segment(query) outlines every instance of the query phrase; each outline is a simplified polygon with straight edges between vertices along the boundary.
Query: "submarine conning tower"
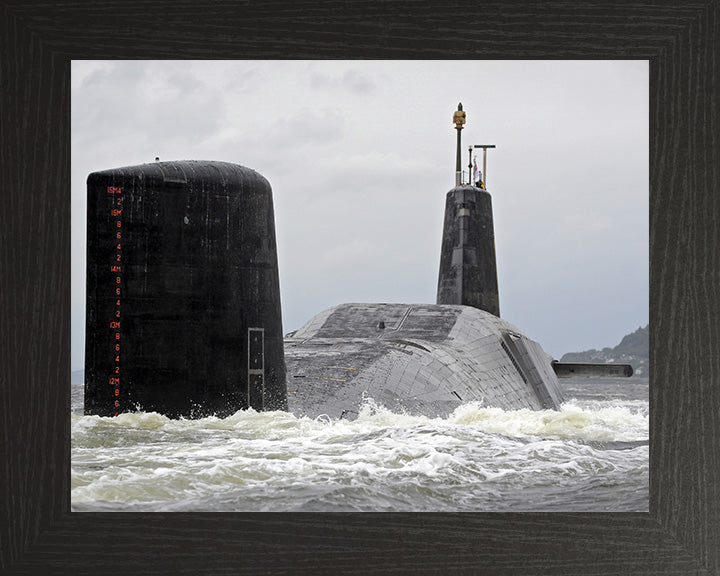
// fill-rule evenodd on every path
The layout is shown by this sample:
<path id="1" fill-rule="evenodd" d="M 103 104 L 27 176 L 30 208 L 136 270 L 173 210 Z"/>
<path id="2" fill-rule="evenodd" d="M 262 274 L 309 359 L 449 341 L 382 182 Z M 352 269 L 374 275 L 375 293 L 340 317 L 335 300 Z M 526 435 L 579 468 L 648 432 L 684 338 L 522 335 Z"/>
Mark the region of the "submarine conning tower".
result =
<path id="1" fill-rule="evenodd" d="M 111 416 L 134 411 L 157 412 L 172 418 L 184 417 L 227 416 L 240 409 L 287 410 L 287 402 L 278 270 L 272 194 L 269 182 L 254 170 L 230 163 L 210 161 L 158 162 L 95 172 L 87 178 L 87 269 L 85 384 L 85 414 Z"/>
<path id="2" fill-rule="evenodd" d="M 458 134 L 456 172 L 456 186 L 447 193 L 445 211 L 437 295 L 437 304 L 465 305 L 475 307 L 500 317 L 491 195 L 486 190 L 485 175 L 481 173 L 476 185 L 461 184 L 460 151 L 460 132 L 465 122 L 465 115 L 460 104 L 453 118 Z M 494 145 L 481 145 L 485 150 Z"/>

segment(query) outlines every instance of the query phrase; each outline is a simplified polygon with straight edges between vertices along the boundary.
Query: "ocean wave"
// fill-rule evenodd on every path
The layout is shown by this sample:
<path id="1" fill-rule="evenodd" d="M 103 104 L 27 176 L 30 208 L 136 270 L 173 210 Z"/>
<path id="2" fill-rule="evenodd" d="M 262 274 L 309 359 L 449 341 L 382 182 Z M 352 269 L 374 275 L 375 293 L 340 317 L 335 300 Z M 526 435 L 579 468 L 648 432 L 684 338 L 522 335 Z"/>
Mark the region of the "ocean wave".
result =
<path id="1" fill-rule="evenodd" d="M 392 411 L 366 398 L 355 420 L 298 417 L 285 412 L 240 411 L 226 418 L 209 417 L 197 420 L 174 420 L 155 413 L 131 413 L 112 418 L 72 415 L 71 493 L 74 510 L 464 510 L 545 509 L 573 499 L 586 502 L 588 492 L 596 495 L 588 509 L 619 505 L 607 492 L 628 494 L 622 502 L 645 502 L 647 497 L 647 412 L 640 407 L 604 404 L 590 407 L 568 403 L 559 411 L 505 411 L 473 403 L 462 405 L 446 418 L 430 418 Z"/>

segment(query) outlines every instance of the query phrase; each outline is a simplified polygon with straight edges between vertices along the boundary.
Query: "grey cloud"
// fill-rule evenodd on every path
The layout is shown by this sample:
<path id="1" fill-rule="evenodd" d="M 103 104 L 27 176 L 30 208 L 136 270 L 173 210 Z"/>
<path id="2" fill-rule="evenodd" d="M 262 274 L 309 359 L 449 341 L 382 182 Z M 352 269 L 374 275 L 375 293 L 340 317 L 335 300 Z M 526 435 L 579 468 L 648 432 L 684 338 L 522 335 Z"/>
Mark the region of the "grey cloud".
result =
<path id="1" fill-rule="evenodd" d="M 279 120 L 275 133 L 281 138 L 289 137 L 294 145 L 304 146 L 310 143 L 316 142 L 322 144 L 326 144 L 338 141 L 343 136 L 345 124 L 344 117 L 335 109 L 317 109 L 303 108 Z"/>
<path id="2" fill-rule="evenodd" d="M 223 125 L 225 114 L 225 103 L 220 91 L 210 89 L 201 81 L 191 75 L 182 75 L 172 67 L 165 68 L 156 64 L 130 66 L 126 63 L 119 63 L 110 69 L 97 70 L 88 76 L 74 95 L 73 110 L 73 137 L 92 145 L 101 140 L 107 141 L 129 139 L 135 143 L 160 137 L 164 140 L 179 139 L 190 142 L 196 142 L 212 135 Z"/>
<path id="3" fill-rule="evenodd" d="M 353 69 L 345 71 L 341 76 L 332 76 L 325 73 L 315 72 L 311 74 L 310 79 L 311 86 L 316 89 L 339 89 L 348 93 L 359 94 L 366 94 L 372 92 L 376 88 L 375 84 L 369 76 Z"/>

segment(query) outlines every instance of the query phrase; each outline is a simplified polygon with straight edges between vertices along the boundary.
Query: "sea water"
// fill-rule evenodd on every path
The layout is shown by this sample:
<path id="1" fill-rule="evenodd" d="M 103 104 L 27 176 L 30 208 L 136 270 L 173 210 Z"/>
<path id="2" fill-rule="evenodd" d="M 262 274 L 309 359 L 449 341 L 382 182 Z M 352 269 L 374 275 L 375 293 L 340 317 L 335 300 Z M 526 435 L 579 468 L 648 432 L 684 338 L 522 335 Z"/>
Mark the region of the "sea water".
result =
<path id="1" fill-rule="evenodd" d="M 224 419 L 173 420 L 155 413 L 131 413 L 112 418 L 82 415 L 82 384 L 73 384 L 71 471 L 71 499 L 73 511 L 613 511 L 648 511 L 648 379 L 635 377 L 628 379 L 561 379 L 567 400 L 559 411 L 503 410 L 472 403 L 464 404 L 446 418 L 431 418 L 394 412 L 366 398 L 357 420 L 299 417 L 283 412 L 240 411 Z"/>

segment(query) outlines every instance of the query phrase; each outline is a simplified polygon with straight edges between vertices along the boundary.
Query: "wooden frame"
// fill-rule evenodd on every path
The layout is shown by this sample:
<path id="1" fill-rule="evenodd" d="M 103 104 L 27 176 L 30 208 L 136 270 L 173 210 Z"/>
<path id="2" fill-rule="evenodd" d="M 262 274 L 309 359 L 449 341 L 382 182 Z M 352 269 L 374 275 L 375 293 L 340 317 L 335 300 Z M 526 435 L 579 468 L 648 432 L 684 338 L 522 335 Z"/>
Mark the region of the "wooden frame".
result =
<path id="1" fill-rule="evenodd" d="M 720 175 L 720 65 L 720 0 L 636 0 L 459 3 L 450 5 L 430 1 L 258 2 L 179 0 L 168 4 L 161 1 L 5 0 L 0 7 L 0 181 L 3 201 L 0 214 L 0 572 L 10 574 L 347 574 L 403 573 L 486 574 L 720 574 L 720 293 L 720 264 L 717 257 Z M 650 60 L 650 176 L 651 460 L 650 513 L 484 514 L 137 514 L 69 513 L 70 241 L 70 60 L 88 58 L 289 58 L 644 59 Z"/>

